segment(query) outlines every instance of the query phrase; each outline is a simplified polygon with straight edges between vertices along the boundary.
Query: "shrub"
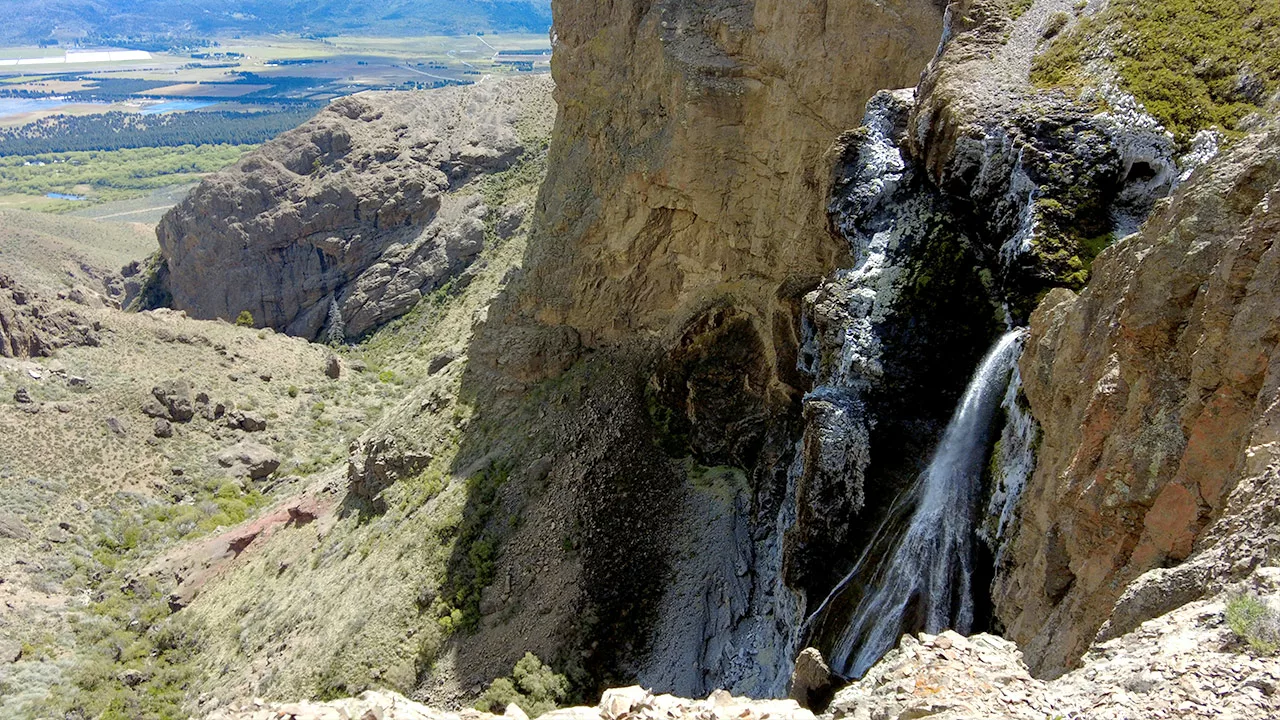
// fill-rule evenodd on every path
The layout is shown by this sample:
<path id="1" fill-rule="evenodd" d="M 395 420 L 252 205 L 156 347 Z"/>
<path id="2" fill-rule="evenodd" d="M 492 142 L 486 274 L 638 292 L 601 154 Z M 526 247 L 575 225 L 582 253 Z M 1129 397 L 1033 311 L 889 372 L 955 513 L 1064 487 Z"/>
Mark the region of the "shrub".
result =
<path id="1" fill-rule="evenodd" d="M 1226 619 L 1228 626 L 1237 637 L 1245 642 L 1257 653 L 1267 655 L 1275 653 L 1280 647 L 1280 612 L 1271 604 L 1255 595 L 1240 594 L 1229 598 L 1226 609 Z"/>
<path id="2" fill-rule="evenodd" d="M 1033 4 L 1034 0 L 1012 0 L 1009 9 L 1011 18 L 1015 20 L 1019 19 Z"/>
<path id="3" fill-rule="evenodd" d="M 255 326 L 255 319 L 249 310 L 243 310 L 238 316 L 235 322 L 236 325 L 242 327 L 247 327 L 251 328 Z"/>
<path id="4" fill-rule="evenodd" d="M 508 704 L 514 703 L 532 718 L 536 718 L 556 708 L 568 696 L 569 684 L 565 675 L 556 673 L 532 653 L 527 653 L 515 665 L 512 676 L 495 679 L 474 705 L 479 710 L 499 714 L 503 713 Z"/>

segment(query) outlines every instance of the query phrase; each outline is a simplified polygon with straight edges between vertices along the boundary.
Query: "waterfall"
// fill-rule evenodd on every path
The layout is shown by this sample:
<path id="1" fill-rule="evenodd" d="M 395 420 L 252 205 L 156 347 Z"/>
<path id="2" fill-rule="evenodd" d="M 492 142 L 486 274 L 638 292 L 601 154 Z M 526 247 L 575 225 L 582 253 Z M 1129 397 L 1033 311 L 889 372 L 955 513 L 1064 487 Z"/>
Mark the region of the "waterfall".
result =
<path id="1" fill-rule="evenodd" d="M 974 624 L 975 606 L 972 586 L 976 516 L 982 492 L 982 474 L 990 445 L 992 419 L 1006 391 L 1010 376 L 1021 350 L 1025 331 L 1015 330 L 1004 335 L 982 361 L 948 425 L 926 471 L 894 502 L 889 515 L 853 568 L 810 617 L 805 626 L 813 625 L 846 591 L 860 592 L 849 622 L 830 653 L 832 669 L 848 677 L 860 677 L 908 631 L 921 630 L 934 633 L 950 628 L 966 634 Z"/>

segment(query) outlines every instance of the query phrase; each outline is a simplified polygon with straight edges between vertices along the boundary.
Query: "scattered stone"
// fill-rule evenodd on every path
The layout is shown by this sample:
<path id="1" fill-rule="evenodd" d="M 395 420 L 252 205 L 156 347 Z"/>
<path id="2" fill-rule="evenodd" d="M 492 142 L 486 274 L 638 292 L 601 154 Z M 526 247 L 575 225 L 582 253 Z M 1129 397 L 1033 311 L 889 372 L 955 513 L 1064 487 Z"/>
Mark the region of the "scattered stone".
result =
<path id="1" fill-rule="evenodd" d="M 171 438 L 174 433 L 173 425 L 167 420 L 163 418 L 156 418 L 153 425 L 153 433 L 156 438 Z"/>
<path id="2" fill-rule="evenodd" d="M 87 379 L 83 377 L 74 375 L 69 375 L 67 378 L 67 383 L 69 387 L 84 389 L 91 387 Z"/>
<path id="3" fill-rule="evenodd" d="M 144 415 L 154 418 L 167 418 L 168 412 L 166 408 L 157 400 L 153 397 L 148 399 L 142 403 L 141 410 Z"/>
<path id="4" fill-rule="evenodd" d="M 127 432 L 127 426 L 119 419 L 115 417 L 109 417 L 106 421 L 107 426 L 114 434 L 124 436 Z"/>
<path id="5" fill-rule="evenodd" d="M 57 402 L 59 403 L 54 403 L 53 407 L 61 414 L 68 414 L 72 412 L 74 408 L 71 404 L 64 402 Z"/>
<path id="6" fill-rule="evenodd" d="M 185 475 L 185 471 L 183 467 L 175 466 L 171 468 L 171 475 L 178 477 Z"/>
<path id="7" fill-rule="evenodd" d="M 265 382 L 269 382 L 273 380 L 273 375 L 269 370 L 265 370 L 258 373 L 259 379 Z"/>
<path id="8" fill-rule="evenodd" d="M 211 401 L 206 394 L 202 393 L 197 398 L 197 410 L 201 417 L 210 421 L 215 421 L 224 417 L 229 408 L 225 403 L 218 401 Z"/>
<path id="9" fill-rule="evenodd" d="M 129 687 L 136 687 L 149 679 L 149 674 L 137 669 L 127 669 L 118 674 L 117 678 L 119 682 Z"/>
<path id="10" fill-rule="evenodd" d="M 264 417 L 257 413 L 249 411 L 235 411 L 227 415 L 226 425 L 231 428 L 240 430 L 252 433 L 265 431 L 268 425 L 267 421 Z"/>
<path id="11" fill-rule="evenodd" d="M 34 401 L 26 387 L 20 386 L 15 391 L 13 397 L 15 401 L 20 404 L 30 404 Z"/>

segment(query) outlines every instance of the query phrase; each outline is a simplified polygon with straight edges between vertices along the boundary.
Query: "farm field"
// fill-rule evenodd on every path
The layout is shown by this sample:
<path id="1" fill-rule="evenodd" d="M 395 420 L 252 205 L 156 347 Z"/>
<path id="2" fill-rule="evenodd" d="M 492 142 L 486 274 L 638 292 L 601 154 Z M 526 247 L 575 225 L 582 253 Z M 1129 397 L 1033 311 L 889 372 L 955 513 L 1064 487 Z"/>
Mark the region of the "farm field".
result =
<path id="1" fill-rule="evenodd" d="M 135 53 L 136 59 L 88 63 L 0 64 L 0 208 L 82 213 L 90 206 L 108 203 L 102 214 L 129 212 L 131 221 L 151 217 L 158 208 L 177 201 L 143 201 L 161 188 L 171 193 L 238 159 L 248 148 L 300 123 L 333 99 L 363 91 L 414 89 L 480 82 L 487 76 L 549 71 L 550 41 L 545 34 L 490 33 L 483 35 L 428 35 L 413 37 L 350 36 L 310 37 L 279 35 L 219 38 L 182 51 Z M 65 49 L 30 47 L 0 47 L 0 60 L 64 57 Z M 71 162 L 50 162 L 48 154 L 82 153 Z"/>

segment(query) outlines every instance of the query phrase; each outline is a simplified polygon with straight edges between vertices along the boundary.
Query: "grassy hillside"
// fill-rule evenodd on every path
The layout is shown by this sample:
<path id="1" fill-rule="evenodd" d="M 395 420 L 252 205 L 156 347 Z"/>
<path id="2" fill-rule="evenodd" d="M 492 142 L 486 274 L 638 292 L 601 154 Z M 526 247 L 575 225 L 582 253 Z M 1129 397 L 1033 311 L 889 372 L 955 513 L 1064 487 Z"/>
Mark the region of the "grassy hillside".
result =
<path id="1" fill-rule="evenodd" d="M 1055 41 L 1036 61 L 1031 79 L 1043 86 L 1071 87 L 1082 84 L 1091 74 L 1087 67 L 1092 63 L 1107 62 L 1117 71 L 1122 87 L 1143 103 L 1149 112 L 1182 139 L 1213 125 L 1230 132 L 1243 117 L 1262 108 L 1280 84 L 1280 12 L 1280 3 L 1251 0 L 1166 0 L 1158 3 L 1141 0 L 1113 0 L 1101 11 L 1086 15 L 1072 30 Z"/>

